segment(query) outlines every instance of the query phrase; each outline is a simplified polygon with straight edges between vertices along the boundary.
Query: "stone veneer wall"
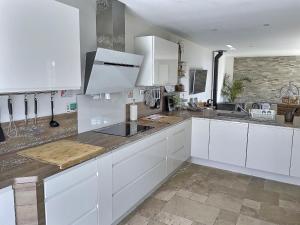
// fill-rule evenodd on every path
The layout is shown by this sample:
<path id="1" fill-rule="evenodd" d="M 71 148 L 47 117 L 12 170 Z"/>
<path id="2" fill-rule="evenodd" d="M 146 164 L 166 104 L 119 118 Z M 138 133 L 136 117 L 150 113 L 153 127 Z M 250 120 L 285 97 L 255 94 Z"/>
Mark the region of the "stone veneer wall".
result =
<path id="1" fill-rule="evenodd" d="M 234 60 L 234 66 L 233 79 L 239 79 L 243 77 L 248 77 L 253 81 L 249 83 L 247 81 L 245 84 L 246 86 L 243 95 L 236 101 L 243 102 L 259 102 L 263 101 L 276 103 L 282 101 L 278 97 L 280 88 L 285 85 L 288 85 L 291 80 L 296 86 L 300 87 L 300 56 L 280 56 L 276 57 L 236 57 Z"/>

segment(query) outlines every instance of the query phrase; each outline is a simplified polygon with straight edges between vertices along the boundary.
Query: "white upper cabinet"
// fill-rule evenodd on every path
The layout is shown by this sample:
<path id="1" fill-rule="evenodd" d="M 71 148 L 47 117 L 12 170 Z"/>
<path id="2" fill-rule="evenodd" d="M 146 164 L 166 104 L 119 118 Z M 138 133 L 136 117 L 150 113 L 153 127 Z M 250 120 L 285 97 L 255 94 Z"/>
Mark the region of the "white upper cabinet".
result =
<path id="1" fill-rule="evenodd" d="M 300 129 L 295 129 L 294 132 L 293 141 L 292 158 L 291 163 L 290 176 L 300 177 Z"/>
<path id="2" fill-rule="evenodd" d="M 288 128 L 273 126 L 250 124 L 249 126 L 248 142 L 247 161 L 247 168 L 256 169 L 269 172 L 285 175 L 289 175 L 291 155 L 293 132 L 293 128 Z"/>
<path id="3" fill-rule="evenodd" d="M 247 141 L 248 123 L 244 123 L 227 121 L 211 120 L 210 125 L 210 132 L 209 155 L 209 159 L 215 161 L 229 164 L 238 166 L 245 167 L 246 157 Z"/>
<path id="4" fill-rule="evenodd" d="M 209 148 L 209 132 L 210 122 L 208 119 L 198 118 L 192 118 L 192 133 L 191 152 L 191 156 L 197 158 L 208 159 L 209 151 L 208 146 Z"/>
<path id="5" fill-rule="evenodd" d="M 144 61 L 142 65 L 136 85 L 139 86 L 154 86 L 173 85 L 177 84 L 178 62 L 178 46 L 177 44 L 155 36 L 146 36 L 144 37 L 137 37 L 135 40 L 135 49 L 136 53 L 144 56 Z"/>
<path id="6" fill-rule="evenodd" d="M 29 92 L 51 90 L 58 90 L 79 89 L 81 85 L 80 46 L 79 10 L 53 0 L 11 0 L 7 1 L 0 1 L 0 25 L 1 29 L 0 42 L 0 93 L 13 92 Z"/>

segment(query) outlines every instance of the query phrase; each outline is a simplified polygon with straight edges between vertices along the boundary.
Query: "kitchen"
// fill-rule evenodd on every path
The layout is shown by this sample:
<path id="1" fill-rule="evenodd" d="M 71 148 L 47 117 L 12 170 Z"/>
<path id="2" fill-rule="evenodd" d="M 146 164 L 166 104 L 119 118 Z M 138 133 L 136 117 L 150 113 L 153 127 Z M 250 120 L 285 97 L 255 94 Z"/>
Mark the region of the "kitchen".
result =
<path id="1" fill-rule="evenodd" d="M 0 3 L 0 23 L 5 35 L 1 35 L 0 104 L 2 134 L 0 138 L 0 225 L 22 224 L 73 225 L 115 224 L 190 224 L 223 225 L 232 224 L 244 225 L 251 224 L 300 224 L 300 142 L 299 80 L 300 64 L 299 31 L 297 27 L 299 2 L 292 0 L 277 4 L 266 0 L 261 3 L 235 0 L 225 3 L 218 1 L 219 9 L 214 2 L 180 1 L 131 1 L 81 0 L 39 1 L 5 0 Z M 217 11 L 220 15 L 214 19 L 209 13 Z"/>

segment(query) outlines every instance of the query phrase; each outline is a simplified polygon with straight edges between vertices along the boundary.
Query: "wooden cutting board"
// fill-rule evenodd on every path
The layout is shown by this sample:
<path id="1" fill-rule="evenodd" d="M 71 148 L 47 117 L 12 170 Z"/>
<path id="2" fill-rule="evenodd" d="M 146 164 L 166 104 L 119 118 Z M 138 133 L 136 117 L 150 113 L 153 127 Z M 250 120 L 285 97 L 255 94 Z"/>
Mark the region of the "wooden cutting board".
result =
<path id="1" fill-rule="evenodd" d="M 157 117 L 157 118 L 150 116 L 141 118 L 141 120 L 153 122 L 166 123 L 170 124 L 177 123 L 183 120 L 182 119 L 182 118 L 175 116 L 168 116 L 160 115 L 158 116 Z M 153 119 L 154 118 L 156 119 Z"/>
<path id="2" fill-rule="evenodd" d="M 43 145 L 21 151 L 18 154 L 25 157 L 46 163 L 56 165 L 60 167 L 60 169 L 64 169 L 96 156 L 105 151 L 103 147 L 94 146 L 92 145 L 79 143 L 74 141 L 64 140 L 59 141 Z"/>

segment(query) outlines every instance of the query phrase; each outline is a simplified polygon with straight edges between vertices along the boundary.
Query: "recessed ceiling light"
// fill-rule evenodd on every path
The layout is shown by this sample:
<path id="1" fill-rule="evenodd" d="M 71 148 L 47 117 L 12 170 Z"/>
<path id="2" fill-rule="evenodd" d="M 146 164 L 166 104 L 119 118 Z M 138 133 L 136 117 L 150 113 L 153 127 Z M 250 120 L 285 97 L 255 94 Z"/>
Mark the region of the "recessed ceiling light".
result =
<path id="1" fill-rule="evenodd" d="M 225 45 L 229 48 L 233 48 L 233 46 L 228 44 L 229 45 Z"/>
<path id="2" fill-rule="evenodd" d="M 216 32 L 219 30 L 216 28 L 213 29 L 211 29 L 211 31 Z"/>
<path id="3" fill-rule="evenodd" d="M 269 27 L 271 25 L 267 23 L 262 25 L 265 27 Z"/>

